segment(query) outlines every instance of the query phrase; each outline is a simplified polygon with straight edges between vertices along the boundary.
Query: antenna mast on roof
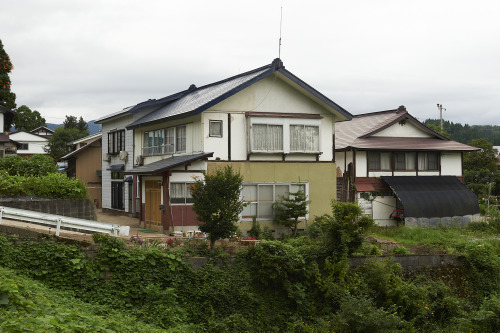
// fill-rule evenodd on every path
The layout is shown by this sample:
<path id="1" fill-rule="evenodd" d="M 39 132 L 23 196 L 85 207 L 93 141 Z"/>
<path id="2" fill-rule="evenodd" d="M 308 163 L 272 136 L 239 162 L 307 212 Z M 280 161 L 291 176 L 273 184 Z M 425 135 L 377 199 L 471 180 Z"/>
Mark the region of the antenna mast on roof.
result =
<path id="1" fill-rule="evenodd" d="M 440 129 L 442 134 L 443 132 L 443 121 L 442 112 L 443 110 L 446 111 L 446 108 L 443 108 L 442 104 L 439 104 L 438 102 L 437 106 L 440 112 Z"/>
<path id="2" fill-rule="evenodd" d="M 281 53 L 281 42 L 282 26 L 282 7 L 281 5 L 280 21 L 280 28 L 279 45 L 279 52 L 278 59 L 281 59 L 280 55 Z"/>

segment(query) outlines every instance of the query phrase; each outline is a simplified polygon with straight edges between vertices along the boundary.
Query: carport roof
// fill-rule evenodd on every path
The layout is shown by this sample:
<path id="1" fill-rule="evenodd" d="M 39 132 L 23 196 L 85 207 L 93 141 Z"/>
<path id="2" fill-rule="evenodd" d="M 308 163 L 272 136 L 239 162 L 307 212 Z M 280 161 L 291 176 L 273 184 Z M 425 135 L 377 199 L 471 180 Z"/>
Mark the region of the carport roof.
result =
<path id="1" fill-rule="evenodd" d="M 403 205 L 405 217 L 425 217 L 429 218 L 436 217 L 447 217 L 473 215 L 479 213 L 479 206 L 477 197 L 455 176 L 382 176 L 381 178 L 389 185 Z"/>

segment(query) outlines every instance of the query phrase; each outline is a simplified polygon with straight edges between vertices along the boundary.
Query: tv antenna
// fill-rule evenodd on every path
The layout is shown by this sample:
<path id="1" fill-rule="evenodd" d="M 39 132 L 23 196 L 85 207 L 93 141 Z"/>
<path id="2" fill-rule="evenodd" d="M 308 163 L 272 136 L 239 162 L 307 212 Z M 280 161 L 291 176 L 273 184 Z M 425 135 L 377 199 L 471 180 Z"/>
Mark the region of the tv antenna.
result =
<path id="1" fill-rule="evenodd" d="M 446 111 L 446 108 L 443 108 L 442 104 L 439 104 L 438 102 L 437 106 L 440 112 L 440 129 L 442 134 L 443 132 L 443 119 L 442 114 L 443 110 Z"/>
<path id="2" fill-rule="evenodd" d="M 279 50 L 278 59 L 281 59 L 281 55 L 280 57 L 281 51 L 281 43 L 282 27 L 282 6 L 281 4 L 280 20 L 280 26 L 279 43 Z"/>

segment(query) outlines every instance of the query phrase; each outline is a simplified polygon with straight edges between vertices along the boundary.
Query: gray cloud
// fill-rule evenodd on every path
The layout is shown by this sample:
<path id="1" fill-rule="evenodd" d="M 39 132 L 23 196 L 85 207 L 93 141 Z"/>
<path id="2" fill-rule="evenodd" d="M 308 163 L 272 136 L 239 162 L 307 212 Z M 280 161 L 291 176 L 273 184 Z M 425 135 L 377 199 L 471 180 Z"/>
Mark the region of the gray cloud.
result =
<path id="1" fill-rule="evenodd" d="M 102 1 L 27 0 L 6 2 L 0 14 L 0 37 L 15 66 L 11 76 L 18 105 L 25 104 L 40 111 L 49 122 L 56 122 L 71 114 L 91 120 L 150 98 L 159 98 L 186 88 L 193 83 L 200 86 L 267 64 L 277 57 L 281 1 L 191 1 L 187 2 L 114 0 Z M 500 22 L 497 18 L 500 3 L 492 0 L 481 0 L 473 2 L 447 0 L 408 2 L 392 0 L 373 1 L 361 0 L 350 2 L 310 1 L 283 1 L 283 14 L 281 55 L 287 69 L 354 114 L 390 109 L 404 104 L 412 114 L 421 120 L 439 117 L 436 102 L 446 106 L 445 118 L 455 122 L 474 124 L 498 124 L 496 109 L 500 102 L 500 43 Z"/>

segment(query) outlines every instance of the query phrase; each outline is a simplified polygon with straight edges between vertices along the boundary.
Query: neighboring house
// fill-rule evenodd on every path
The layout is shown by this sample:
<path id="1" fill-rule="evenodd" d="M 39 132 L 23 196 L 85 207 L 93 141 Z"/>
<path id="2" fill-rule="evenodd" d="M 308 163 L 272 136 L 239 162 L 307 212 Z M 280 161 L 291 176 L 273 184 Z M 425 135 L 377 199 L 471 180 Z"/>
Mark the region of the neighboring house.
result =
<path id="1" fill-rule="evenodd" d="M 459 224 L 478 219 L 479 209 L 477 197 L 461 182 L 463 175 L 462 164 L 464 152 L 478 151 L 478 148 L 452 141 L 431 130 L 409 114 L 401 105 L 398 109 L 352 116 L 351 122 L 338 123 L 336 130 L 336 159 L 338 166 L 338 186 L 337 199 L 341 201 L 356 201 L 361 204 L 366 214 L 371 214 L 378 225 L 395 225 L 397 220 L 404 220 L 406 224 L 433 225 L 441 223 L 447 223 L 450 219 Z"/>
<path id="2" fill-rule="evenodd" d="M 42 137 L 49 139 L 53 136 L 54 133 L 55 132 L 50 129 L 44 126 L 41 126 L 29 132 L 32 134 L 35 134 Z"/>
<path id="3" fill-rule="evenodd" d="M 187 231 L 196 229 L 199 223 L 192 209 L 189 185 L 206 172 L 229 165 L 243 176 L 242 199 L 248 203 L 241 216 L 240 229 L 249 231 L 253 218 L 274 229 L 279 228 L 272 223 L 274 202 L 288 192 L 303 189 L 311 201 L 308 215 L 299 227 L 304 228 L 309 220 L 316 216 L 331 212 L 330 200 L 336 197 L 336 167 L 334 156 L 335 122 L 351 120 L 352 115 L 287 70 L 278 58 L 272 64 L 217 82 L 200 87 L 192 85 L 189 89 L 159 100 L 150 100 L 118 113 L 96 121 L 103 124 L 103 145 L 109 149 L 104 153 L 103 174 L 103 202 L 109 186 L 105 184 L 104 165 L 116 176 L 108 178 L 107 182 L 122 183 L 126 175 L 133 175 L 133 184 L 128 191 L 133 193 L 133 209 L 147 227 L 165 231 Z M 119 155 L 128 156 L 124 162 L 118 162 Z M 129 154 L 120 154 L 122 148 Z"/>
<path id="4" fill-rule="evenodd" d="M 48 142 L 48 138 L 34 134 L 22 130 L 14 133 L 10 133 L 9 137 L 12 143 L 9 148 L 10 148 L 10 153 L 19 155 L 20 156 L 30 156 L 36 154 L 48 154 L 44 149 Z"/>
<path id="5" fill-rule="evenodd" d="M 11 141 L 10 142 L 9 134 L 4 132 L 4 128 L 10 128 L 10 123 L 11 125 L 15 113 L 14 111 L 0 105 L 0 158 L 4 158 L 7 148 L 13 145 Z"/>
<path id="6" fill-rule="evenodd" d="M 94 201 L 97 208 L 102 207 L 102 191 L 101 170 L 102 166 L 101 162 L 102 158 L 102 136 L 100 132 L 74 141 L 70 143 L 74 150 L 61 158 L 62 161 L 67 161 L 66 173 L 68 177 L 80 179 L 85 184 L 89 198 Z"/>

